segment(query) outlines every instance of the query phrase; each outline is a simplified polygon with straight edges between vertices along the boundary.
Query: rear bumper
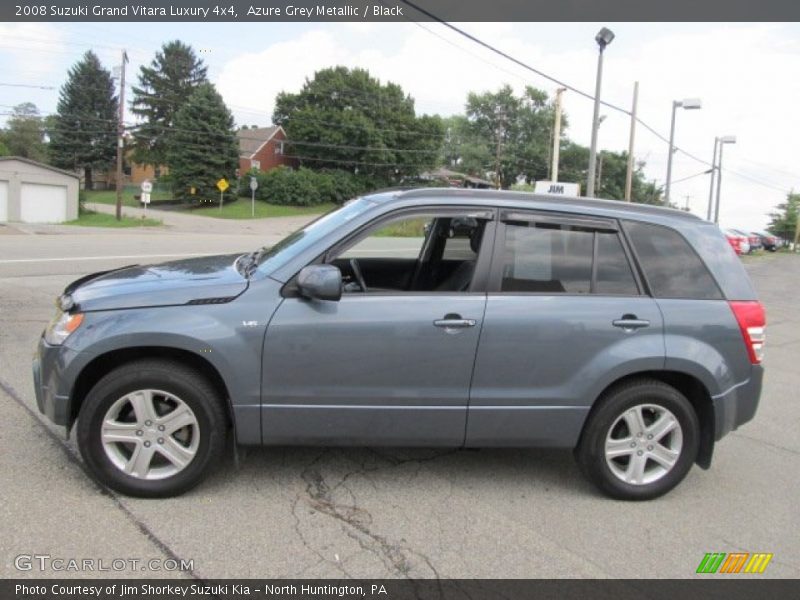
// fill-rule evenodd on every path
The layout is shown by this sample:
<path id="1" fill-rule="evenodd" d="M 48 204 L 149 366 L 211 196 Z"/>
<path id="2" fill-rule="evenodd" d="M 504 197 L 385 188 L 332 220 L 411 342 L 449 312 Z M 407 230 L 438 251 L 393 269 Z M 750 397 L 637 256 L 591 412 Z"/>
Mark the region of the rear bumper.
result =
<path id="1" fill-rule="evenodd" d="M 714 398 L 715 426 L 715 440 L 719 440 L 725 435 L 753 418 L 757 410 L 761 393 L 764 369 L 761 365 L 753 365 L 751 373 L 751 377 L 743 383 Z"/>

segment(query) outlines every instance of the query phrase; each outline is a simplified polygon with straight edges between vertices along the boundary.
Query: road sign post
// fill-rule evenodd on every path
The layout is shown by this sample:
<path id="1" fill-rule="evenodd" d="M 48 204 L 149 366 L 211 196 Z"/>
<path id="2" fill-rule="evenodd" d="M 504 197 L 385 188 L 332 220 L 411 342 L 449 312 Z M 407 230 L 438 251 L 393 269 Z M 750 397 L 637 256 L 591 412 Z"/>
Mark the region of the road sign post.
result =
<path id="1" fill-rule="evenodd" d="M 143 205 L 143 217 L 146 218 L 146 212 L 147 206 L 150 202 L 150 194 L 153 188 L 152 183 L 148 180 L 144 180 L 141 184 L 141 194 L 140 198 Z"/>
<path id="2" fill-rule="evenodd" d="M 216 185 L 220 192 L 220 202 L 219 211 L 222 212 L 224 193 L 229 187 L 228 181 L 224 178 L 220 178 L 216 183 Z"/>
<path id="3" fill-rule="evenodd" d="M 251 200 L 251 212 L 253 219 L 255 216 L 255 193 L 258 188 L 258 182 L 256 177 L 252 176 L 250 178 Z"/>

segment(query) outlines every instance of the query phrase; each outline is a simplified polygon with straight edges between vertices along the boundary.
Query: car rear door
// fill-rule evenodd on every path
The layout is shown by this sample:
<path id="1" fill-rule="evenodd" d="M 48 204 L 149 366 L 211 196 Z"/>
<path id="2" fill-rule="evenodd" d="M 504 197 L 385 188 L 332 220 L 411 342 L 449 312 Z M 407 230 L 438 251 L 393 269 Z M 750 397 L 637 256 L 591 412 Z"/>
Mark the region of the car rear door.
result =
<path id="1" fill-rule="evenodd" d="M 496 236 L 486 311 L 470 396 L 466 442 L 468 446 L 516 445 L 574 447 L 590 407 L 604 387 L 627 372 L 664 368 L 663 322 L 657 303 L 644 292 L 624 238 L 614 220 L 537 213 L 532 211 L 502 210 Z"/>

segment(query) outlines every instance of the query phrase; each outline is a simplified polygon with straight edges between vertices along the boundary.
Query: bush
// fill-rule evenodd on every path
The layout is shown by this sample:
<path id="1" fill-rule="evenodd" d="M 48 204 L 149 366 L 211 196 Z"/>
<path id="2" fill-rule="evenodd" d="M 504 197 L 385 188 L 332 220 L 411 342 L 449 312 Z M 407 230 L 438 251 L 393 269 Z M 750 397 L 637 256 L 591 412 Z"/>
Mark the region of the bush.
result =
<path id="1" fill-rule="evenodd" d="M 324 203 L 331 203 L 339 205 L 361 194 L 387 186 L 385 181 L 366 175 L 356 175 L 348 171 L 338 170 L 328 170 L 316 171 L 303 167 L 296 170 L 281 166 L 266 172 L 252 169 L 241 177 L 238 195 L 250 198 L 249 178 L 254 175 L 259 183 L 255 198 L 273 204 L 299 206 L 311 206 Z"/>

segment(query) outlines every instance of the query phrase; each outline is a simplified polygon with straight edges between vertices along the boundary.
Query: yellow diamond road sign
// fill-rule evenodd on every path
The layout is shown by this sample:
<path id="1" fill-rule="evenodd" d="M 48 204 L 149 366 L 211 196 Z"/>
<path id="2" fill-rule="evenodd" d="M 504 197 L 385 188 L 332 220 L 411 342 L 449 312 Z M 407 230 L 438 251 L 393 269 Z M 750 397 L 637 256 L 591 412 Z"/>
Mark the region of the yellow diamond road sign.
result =
<path id="1" fill-rule="evenodd" d="M 226 191 L 229 187 L 229 183 L 228 182 L 225 178 L 220 178 L 216 183 L 217 188 L 222 192 Z"/>

